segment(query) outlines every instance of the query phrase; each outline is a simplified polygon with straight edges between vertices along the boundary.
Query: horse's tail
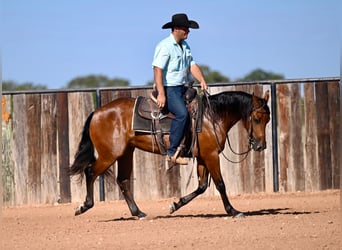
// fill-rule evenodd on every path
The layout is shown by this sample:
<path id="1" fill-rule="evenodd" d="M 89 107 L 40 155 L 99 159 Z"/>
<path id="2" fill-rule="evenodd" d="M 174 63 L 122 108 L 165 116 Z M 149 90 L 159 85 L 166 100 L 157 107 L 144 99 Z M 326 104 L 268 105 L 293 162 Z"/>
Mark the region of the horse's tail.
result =
<path id="1" fill-rule="evenodd" d="M 72 175 L 79 175 L 83 178 L 84 171 L 87 167 L 91 166 L 96 160 L 94 153 L 94 146 L 91 140 L 89 133 L 89 126 L 91 121 L 94 114 L 94 112 L 92 112 L 88 117 L 86 121 L 83 129 L 82 136 L 81 140 L 79 144 L 78 149 L 75 155 L 75 159 L 69 170 L 69 174 Z"/>

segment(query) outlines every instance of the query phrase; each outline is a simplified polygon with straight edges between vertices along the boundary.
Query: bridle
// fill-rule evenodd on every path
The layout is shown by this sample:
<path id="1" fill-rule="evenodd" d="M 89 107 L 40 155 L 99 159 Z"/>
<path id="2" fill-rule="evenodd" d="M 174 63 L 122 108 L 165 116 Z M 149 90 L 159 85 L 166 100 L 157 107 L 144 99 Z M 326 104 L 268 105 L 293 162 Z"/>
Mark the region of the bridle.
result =
<path id="1" fill-rule="evenodd" d="M 240 156 L 244 156 L 241 160 L 237 161 L 230 160 L 225 154 L 224 155 L 223 149 L 219 143 L 218 138 L 216 131 L 216 125 L 213 118 L 213 113 L 212 108 L 210 104 L 209 97 L 210 95 L 205 89 L 204 94 L 206 98 L 208 106 L 208 111 L 210 118 L 211 116 L 211 120 L 214 130 L 214 132 L 217 144 L 224 158 L 228 161 L 232 163 L 240 163 L 246 159 L 249 153 L 253 148 L 253 146 L 256 142 L 253 136 L 253 129 L 252 114 L 255 112 L 259 113 L 268 114 L 267 113 L 264 108 L 266 104 L 267 103 L 264 103 L 258 107 L 254 107 L 254 103 L 253 106 L 252 110 L 250 113 L 248 120 L 249 120 L 248 139 L 249 141 L 248 148 L 245 152 L 239 153 L 234 151 L 231 146 L 229 136 L 227 132 L 226 137 L 226 139 L 230 149 L 233 154 Z"/>
<path id="2" fill-rule="evenodd" d="M 253 106 L 252 110 L 249 117 L 249 124 L 250 122 L 249 130 L 248 135 L 249 133 L 249 149 L 251 150 L 256 142 L 253 136 L 252 137 L 253 129 L 252 115 L 254 112 L 264 114 L 268 114 L 265 110 L 266 102 L 263 102 L 261 106 L 255 107 Z"/>

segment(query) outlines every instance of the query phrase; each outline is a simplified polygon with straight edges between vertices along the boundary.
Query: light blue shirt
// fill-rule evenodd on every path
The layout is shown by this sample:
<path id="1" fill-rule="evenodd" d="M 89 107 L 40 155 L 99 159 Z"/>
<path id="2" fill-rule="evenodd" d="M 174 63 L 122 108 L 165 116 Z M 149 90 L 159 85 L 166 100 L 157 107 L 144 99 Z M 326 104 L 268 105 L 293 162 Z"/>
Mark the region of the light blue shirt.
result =
<path id="1" fill-rule="evenodd" d="M 193 59 L 189 45 L 184 41 L 182 41 L 182 49 L 177 43 L 171 33 L 170 36 L 160 41 L 156 47 L 153 60 L 152 65 L 162 69 L 163 73 L 163 82 L 164 86 L 175 86 L 182 85 L 188 83 L 193 79 L 190 73 L 190 66 L 196 63 Z"/>

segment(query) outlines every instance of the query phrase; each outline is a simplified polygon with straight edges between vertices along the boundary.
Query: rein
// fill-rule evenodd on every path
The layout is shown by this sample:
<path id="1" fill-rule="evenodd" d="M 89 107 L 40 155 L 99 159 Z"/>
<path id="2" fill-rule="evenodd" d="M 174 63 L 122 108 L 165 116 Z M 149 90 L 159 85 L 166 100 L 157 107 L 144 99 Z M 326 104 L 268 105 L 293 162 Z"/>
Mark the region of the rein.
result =
<path id="1" fill-rule="evenodd" d="M 232 149 L 230 141 L 228 134 L 228 132 L 226 136 L 227 142 L 232 153 L 239 156 L 244 155 L 244 156 L 241 160 L 237 161 L 230 160 L 225 154 L 224 155 L 223 149 L 220 145 L 218 141 L 218 136 L 217 136 L 215 123 L 213 117 L 213 112 L 212 108 L 210 104 L 209 97 L 210 95 L 207 90 L 204 90 L 204 94 L 206 98 L 208 104 L 208 108 L 209 114 L 212 119 L 211 120 L 214 130 L 216 141 L 220 151 L 221 151 L 224 158 L 228 161 L 232 163 L 240 163 L 246 159 L 249 153 L 252 149 L 252 140 L 253 142 L 252 135 L 252 127 L 251 116 L 249 117 L 250 121 L 250 125 L 248 135 L 249 133 L 249 144 L 248 148 L 245 152 L 239 153 L 236 152 Z"/>

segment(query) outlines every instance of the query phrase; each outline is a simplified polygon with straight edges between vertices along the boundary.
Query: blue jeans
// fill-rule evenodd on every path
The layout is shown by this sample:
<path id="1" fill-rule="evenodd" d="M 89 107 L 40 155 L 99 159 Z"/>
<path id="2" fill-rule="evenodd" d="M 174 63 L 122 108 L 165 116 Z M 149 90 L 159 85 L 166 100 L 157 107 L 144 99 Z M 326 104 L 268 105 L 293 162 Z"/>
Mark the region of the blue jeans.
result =
<path id="1" fill-rule="evenodd" d="M 186 90 L 186 87 L 182 85 L 179 86 L 165 87 L 165 94 L 167 99 L 166 104 L 167 109 L 175 115 L 175 118 L 171 121 L 170 135 L 169 139 L 170 141 L 170 145 L 167 150 L 167 155 L 172 156 L 174 155 L 180 143 L 183 138 L 185 130 L 188 125 L 189 121 L 189 116 L 183 96 Z"/>

